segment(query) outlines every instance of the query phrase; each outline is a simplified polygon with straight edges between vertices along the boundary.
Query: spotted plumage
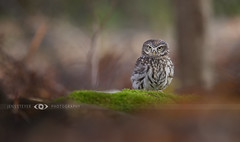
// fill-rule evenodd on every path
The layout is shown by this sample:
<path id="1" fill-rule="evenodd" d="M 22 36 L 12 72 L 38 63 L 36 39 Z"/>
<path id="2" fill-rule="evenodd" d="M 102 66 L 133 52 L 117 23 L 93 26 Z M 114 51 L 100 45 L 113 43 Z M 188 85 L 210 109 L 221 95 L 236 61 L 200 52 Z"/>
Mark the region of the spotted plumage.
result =
<path id="1" fill-rule="evenodd" d="M 157 90 L 162 90 L 166 88 L 171 82 L 173 78 L 174 72 L 174 68 L 173 64 L 171 60 L 168 56 L 169 50 L 167 43 L 162 40 L 149 40 L 145 42 L 144 43 L 142 49 L 142 56 L 137 59 L 135 67 L 131 77 L 132 85 L 133 88 L 136 89 Z"/>

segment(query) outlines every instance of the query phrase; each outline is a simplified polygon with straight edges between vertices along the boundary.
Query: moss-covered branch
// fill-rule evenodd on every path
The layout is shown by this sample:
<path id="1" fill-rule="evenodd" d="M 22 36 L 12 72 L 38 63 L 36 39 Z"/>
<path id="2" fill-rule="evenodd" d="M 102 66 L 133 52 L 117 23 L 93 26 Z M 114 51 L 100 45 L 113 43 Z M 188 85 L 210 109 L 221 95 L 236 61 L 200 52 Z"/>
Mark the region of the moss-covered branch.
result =
<path id="1" fill-rule="evenodd" d="M 78 103 L 91 104 L 97 105 L 105 107 L 116 110 L 125 111 L 127 112 L 141 108 L 149 107 L 154 106 L 161 104 L 173 104 L 178 103 L 184 101 L 192 100 L 194 97 L 190 96 L 180 96 L 171 94 L 167 94 L 159 91 L 148 91 L 140 90 L 122 89 L 124 90 L 114 93 L 108 93 L 96 91 L 85 90 L 79 91 L 75 91 L 68 95 L 66 99 L 71 100 Z"/>

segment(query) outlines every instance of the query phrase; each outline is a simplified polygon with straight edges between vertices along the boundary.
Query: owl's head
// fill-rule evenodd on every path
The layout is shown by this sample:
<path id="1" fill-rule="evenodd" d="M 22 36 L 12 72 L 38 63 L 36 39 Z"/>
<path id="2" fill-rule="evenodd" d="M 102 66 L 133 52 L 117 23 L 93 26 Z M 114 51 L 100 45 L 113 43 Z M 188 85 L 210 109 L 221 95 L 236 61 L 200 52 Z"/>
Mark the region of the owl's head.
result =
<path id="1" fill-rule="evenodd" d="M 169 53 L 169 49 L 168 45 L 165 41 L 161 40 L 156 40 L 150 39 L 152 40 L 147 40 L 147 41 L 143 43 L 142 51 L 142 55 L 145 56 L 155 57 L 159 57 L 167 55 Z"/>

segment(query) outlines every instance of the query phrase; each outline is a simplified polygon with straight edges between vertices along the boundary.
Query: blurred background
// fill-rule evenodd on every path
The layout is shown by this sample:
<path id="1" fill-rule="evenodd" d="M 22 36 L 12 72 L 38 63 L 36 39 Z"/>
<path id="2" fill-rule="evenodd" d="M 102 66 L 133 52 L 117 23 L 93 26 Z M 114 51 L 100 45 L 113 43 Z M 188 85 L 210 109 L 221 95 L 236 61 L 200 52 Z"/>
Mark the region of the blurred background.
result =
<path id="1" fill-rule="evenodd" d="M 22 95 L 45 98 L 49 98 L 63 95 L 67 91 L 84 89 L 105 90 L 111 90 L 127 88 L 131 88 L 130 77 L 136 60 L 140 55 L 143 42 L 149 39 L 162 39 L 169 43 L 171 52 L 170 55 L 175 65 L 175 75 L 173 83 L 166 91 L 169 92 L 203 94 L 231 95 L 240 96 L 240 64 L 239 66 L 240 44 L 240 1 L 236 0 L 206 0 L 190 1 L 184 0 L 180 1 L 174 0 L 151 0 L 147 1 L 141 0 L 133 0 L 129 1 L 117 0 L 73 0 L 69 1 L 61 0 L 44 1 L 40 0 L 1 0 L 0 3 L 0 56 L 1 60 L 0 69 L 1 88 L 10 97 Z"/>
<path id="2" fill-rule="evenodd" d="M 234 0 L 111 0 L 0 0 L 0 104 L 8 103 L 6 97 L 10 98 L 12 104 L 33 104 L 40 103 L 36 100 L 24 99 L 25 98 L 33 98 L 50 99 L 66 95 L 71 91 L 84 89 L 103 90 L 118 90 L 131 87 L 130 77 L 136 61 L 141 54 L 141 49 L 143 42 L 149 39 L 162 39 L 170 44 L 170 56 L 175 66 L 175 76 L 172 83 L 164 92 L 169 92 L 177 94 L 198 94 L 206 97 L 205 105 L 162 106 L 155 110 L 149 110 L 128 114 L 90 105 L 82 105 L 80 109 L 38 111 L 34 109 L 11 109 L 0 112 L 0 135 L 1 141 L 17 141 L 21 142 L 42 141 L 129 141 L 187 141 L 207 142 L 239 141 L 239 114 L 240 90 L 240 0 Z M 220 99 L 221 105 L 208 105 L 209 99 L 211 104 Z"/>

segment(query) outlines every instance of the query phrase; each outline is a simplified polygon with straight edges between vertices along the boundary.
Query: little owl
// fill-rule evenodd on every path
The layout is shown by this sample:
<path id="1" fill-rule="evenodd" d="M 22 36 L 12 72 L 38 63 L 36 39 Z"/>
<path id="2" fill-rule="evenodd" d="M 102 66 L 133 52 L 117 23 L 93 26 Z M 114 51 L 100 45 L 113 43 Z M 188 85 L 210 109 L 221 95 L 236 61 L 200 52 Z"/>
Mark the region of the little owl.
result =
<path id="1" fill-rule="evenodd" d="M 173 78 L 174 72 L 174 66 L 171 60 L 168 56 L 169 50 L 168 44 L 165 41 L 161 40 L 148 40 L 143 44 L 142 49 L 142 56 L 137 59 L 135 67 L 131 77 L 132 85 L 134 89 L 157 90 L 162 90 L 166 88 L 171 82 Z"/>

